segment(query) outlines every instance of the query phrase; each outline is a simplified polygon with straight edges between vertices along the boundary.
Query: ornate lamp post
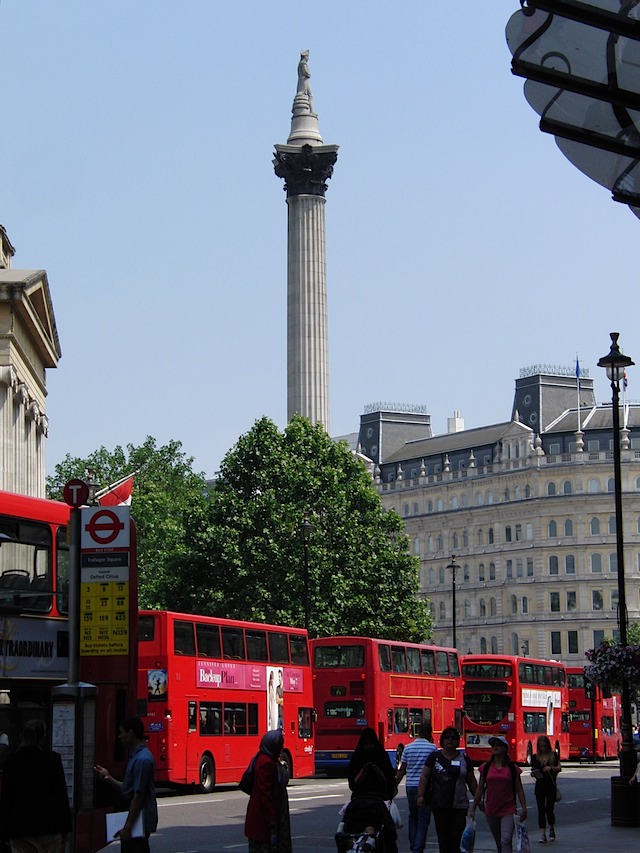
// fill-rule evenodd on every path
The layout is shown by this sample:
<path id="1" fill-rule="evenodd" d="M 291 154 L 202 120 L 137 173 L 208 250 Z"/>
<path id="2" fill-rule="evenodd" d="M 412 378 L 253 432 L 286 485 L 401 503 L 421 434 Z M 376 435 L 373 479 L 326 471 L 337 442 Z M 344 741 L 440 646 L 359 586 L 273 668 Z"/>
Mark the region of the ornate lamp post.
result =
<path id="1" fill-rule="evenodd" d="M 459 567 L 459 566 L 455 561 L 455 555 L 452 555 L 450 564 L 446 567 L 451 570 L 452 576 L 452 644 L 454 648 L 457 648 L 456 624 L 456 573 Z"/>
<path id="2" fill-rule="evenodd" d="M 309 540 L 314 527 L 305 516 L 304 521 L 300 524 L 299 529 L 302 536 L 304 556 L 304 600 L 305 622 L 305 631 L 309 631 L 310 608 L 309 587 L 309 560 L 308 556 L 309 548 Z"/>
<path id="3" fill-rule="evenodd" d="M 611 384 L 612 395 L 614 482 L 616 533 L 618 598 L 618 617 L 621 646 L 626 647 L 628 643 L 627 634 L 628 620 L 626 604 L 622 500 L 620 429 L 619 398 L 620 384 L 624 377 L 625 369 L 634 364 L 633 360 L 621 353 L 618 344 L 619 333 L 612 331 L 610 352 L 599 360 L 598 366 L 605 368 Z M 636 755 L 633 744 L 631 721 L 631 706 L 630 687 L 627 679 L 623 679 L 622 690 L 622 706 L 621 723 L 622 745 L 620 760 L 621 777 L 626 781 L 633 775 L 636 765 Z M 615 816 L 612 811 L 612 823 Z"/>

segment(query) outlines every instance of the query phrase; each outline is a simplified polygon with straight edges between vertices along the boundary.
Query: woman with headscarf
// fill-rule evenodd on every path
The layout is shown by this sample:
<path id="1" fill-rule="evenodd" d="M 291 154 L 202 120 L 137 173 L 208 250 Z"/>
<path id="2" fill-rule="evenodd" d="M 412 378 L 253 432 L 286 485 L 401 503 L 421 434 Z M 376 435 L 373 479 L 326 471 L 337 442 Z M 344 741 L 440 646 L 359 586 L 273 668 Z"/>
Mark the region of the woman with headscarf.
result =
<path id="1" fill-rule="evenodd" d="M 396 776 L 389 757 L 383 746 L 380 742 L 373 728 L 368 727 L 363 730 L 348 767 L 348 784 L 353 793 L 367 793 L 361 787 L 374 776 L 369 772 L 363 776 L 362 772 L 366 765 L 373 764 L 380 772 L 383 781 L 381 794 L 385 800 L 392 800 L 397 793 Z"/>
<path id="2" fill-rule="evenodd" d="M 266 732 L 261 741 L 260 748 L 255 760 L 253 774 L 253 784 L 247 809 L 244 832 L 249 841 L 249 853 L 292 853 L 288 798 L 286 787 L 287 779 L 279 764 L 279 758 L 283 748 L 284 737 L 281 729 Z"/>

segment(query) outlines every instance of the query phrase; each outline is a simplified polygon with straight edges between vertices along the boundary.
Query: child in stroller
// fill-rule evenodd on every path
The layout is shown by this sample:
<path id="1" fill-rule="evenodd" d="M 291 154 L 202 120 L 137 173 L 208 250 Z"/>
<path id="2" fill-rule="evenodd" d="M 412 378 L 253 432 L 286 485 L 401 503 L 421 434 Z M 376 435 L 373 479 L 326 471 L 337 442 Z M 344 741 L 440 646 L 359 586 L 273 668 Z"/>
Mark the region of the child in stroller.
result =
<path id="1" fill-rule="evenodd" d="M 375 790 L 367 790 L 365 785 L 365 789 L 354 793 L 344 812 L 342 828 L 335 835 L 338 853 L 348 853 L 352 851 L 365 853 L 398 853 L 396 829 L 390 814 L 388 806 L 380 792 Z"/>

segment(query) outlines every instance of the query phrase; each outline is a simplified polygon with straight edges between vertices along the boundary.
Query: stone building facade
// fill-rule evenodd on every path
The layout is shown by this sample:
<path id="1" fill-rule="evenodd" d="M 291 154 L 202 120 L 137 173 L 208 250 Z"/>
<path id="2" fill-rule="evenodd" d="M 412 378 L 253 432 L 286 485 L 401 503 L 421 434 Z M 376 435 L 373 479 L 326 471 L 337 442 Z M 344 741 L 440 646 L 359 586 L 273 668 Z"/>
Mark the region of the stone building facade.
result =
<path id="1" fill-rule="evenodd" d="M 568 369 L 537 367 L 520 372 L 510 421 L 465 431 L 457 412 L 446 435 L 432 436 L 428 416 L 418 412 L 411 425 L 409 440 L 399 446 L 398 432 L 409 413 L 369 409 L 361 418 L 360 451 L 374 460 L 376 481 L 384 506 L 395 509 L 404 519 L 413 552 L 420 557 L 421 594 L 430 600 L 437 643 L 452 645 L 453 555 L 457 566 L 455 581 L 457 647 L 463 652 L 495 652 L 561 659 L 572 665 L 584 665 L 584 652 L 606 636 L 616 636 L 618 598 L 611 405 L 596 405 L 592 380 Z M 640 620 L 640 405 L 624 405 L 621 414 L 623 517 L 627 609 L 630 622 Z M 391 452 L 377 456 L 386 428 L 392 437 Z M 416 420 L 422 418 L 423 438 L 416 438 Z"/>
<path id="2" fill-rule="evenodd" d="M 12 270 L 11 263 L 14 251 L 4 228 L 0 225 L 0 489 L 38 497 L 45 496 L 45 442 L 48 431 L 48 420 L 46 414 L 46 370 L 57 366 L 61 351 L 46 272 L 42 270 Z"/>

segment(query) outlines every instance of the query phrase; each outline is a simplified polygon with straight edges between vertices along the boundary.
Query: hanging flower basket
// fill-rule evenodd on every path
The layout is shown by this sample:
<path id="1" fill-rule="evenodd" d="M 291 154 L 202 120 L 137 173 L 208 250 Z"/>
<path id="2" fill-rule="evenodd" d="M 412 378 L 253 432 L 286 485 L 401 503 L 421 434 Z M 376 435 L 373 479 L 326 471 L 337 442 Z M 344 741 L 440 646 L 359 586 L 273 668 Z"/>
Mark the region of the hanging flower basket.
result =
<path id="1" fill-rule="evenodd" d="M 636 695 L 640 690 L 640 645 L 621 646 L 612 640 L 605 639 L 597 648 L 587 651 L 586 656 L 589 661 L 585 668 L 585 676 L 591 681 L 600 685 L 608 687 L 611 692 L 617 693 L 621 692 L 624 680 L 628 682 L 631 693 Z"/>

